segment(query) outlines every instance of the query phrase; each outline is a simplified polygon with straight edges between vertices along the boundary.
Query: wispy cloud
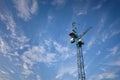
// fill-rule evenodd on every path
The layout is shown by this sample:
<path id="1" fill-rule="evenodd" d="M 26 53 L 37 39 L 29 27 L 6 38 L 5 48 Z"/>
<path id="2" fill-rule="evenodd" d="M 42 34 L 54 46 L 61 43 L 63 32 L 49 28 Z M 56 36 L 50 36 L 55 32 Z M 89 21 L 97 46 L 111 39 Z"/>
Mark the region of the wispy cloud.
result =
<path id="1" fill-rule="evenodd" d="M 11 36 L 15 36 L 16 35 L 15 32 L 15 28 L 16 24 L 13 19 L 12 16 L 11 16 L 8 14 L 1 14 L 0 12 L 0 19 L 6 26 L 6 30 L 8 30 L 11 34 Z M 1 51 L 4 55 L 5 54 L 9 53 L 12 49 L 10 46 L 10 44 L 9 46 L 7 41 L 6 43 L 6 39 L 5 41 L 3 37 L 2 39 L 3 35 L 2 37 L 1 35 L 0 40 L 1 46 L 0 44 Z M 8 37 L 9 33 L 8 35 L 6 37 Z M 3 36 L 5 37 L 5 35 Z M 6 33 L 5 32 L 5 34 L 6 34 Z"/>
<path id="2" fill-rule="evenodd" d="M 72 3 L 74 4 L 73 10 L 74 15 L 77 16 L 87 15 L 89 11 L 91 6 L 90 7 L 91 2 L 88 0 L 84 1 L 86 0 L 76 0 L 75 3 L 76 4 Z M 78 3 L 79 3 L 79 4 L 78 5 Z"/>
<path id="3" fill-rule="evenodd" d="M 108 53 L 110 53 L 106 55 L 105 58 L 108 58 L 113 57 L 120 54 L 120 45 L 118 44 L 115 46 L 114 46 L 109 49 L 108 48 Z"/>
<path id="4" fill-rule="evenodd" d="M 6 38 L 3 40 L 1 38 L 1 42 L 3 42 L 3 41 L 6 42 L 6 44 L 5 42 L 6 45 L 9 44 L 8 46 L 11 47 L 8 49 L 12 49 L 10 50 L 14 52 L 14 50 L 23 49 L 24 47 L 28 47 L 29 46 L 25 44 L 29 39 L 22 33 L 24 32 L 20 32 L 20 34 L 17 30 L 17 25 L 12 15 L 13 14 L 5 13 L 4 14 L 0 14 L 0 18 L 3 23 L 5 24 L 6 29 L 7 33 L 8 31 L 9 33 L 10 34 L 2 32 L 4 33 L 4 38 Z M 6 40 L 5 39 L 7 39 L 8 39 L 8 38 L 12 40 L 8 40 L 7 43 Z"/>
<path id="5" fill-rule="evenodd" d="M 36 77 L 37 80 L 41 80 L 41 78 L 38 74 Z"/>
<path id="6" fill-rule="evenodd" d="M 102 33 L 101 38 L 102 42 L 106 42 L 104 41 L 108 40 L 117 35 L 120 34 L 120 30 L 118 30 L 112 29 L 112 31 L 108 30 L 110 31 L 106 31 Z"/>
<path id="7" fill-rule="evenodd" d="M 44 44 L 38 45 L 34 46 L 36 45 L 34 45 L 30 47 L 29 48 L 29 49 L 22 54 L 21 57 L 24 63 L 23 66 L 24 69 L 23 74 L 27 75 L 31 75 L 29 74 L 34 73 L 30 70 L 32 69 L 34 64 L 39 63 L 43 63 L 47 65 L 48 66 L 50 66 L 55 65 L 58 60 L 65 60 L 73 56 L 73 51 L 70 50 L 69 47 L 61 45 L 61 44 L 54 40 L 50 39 L 45 39 L 44 42 Z M 55 49 L 55 51 L 52 50 Z"/>
<path id="8" fill-rule="evenodd" d="M 96 4 L 96 5 L 92 7 L 92 10 L 96 10 L 101 9 L 101 8 L 103 5 L 105 1 L 106 0 L 102 0 L 97 3 Z"/>
<path id="9" fill-rule="evenodd" d="M 63 60 L 67 59 L 71 57 L 72 57 L 74 52 L 70 50 L 71 49 L 67 46 L 64 46 L 54 41 L 53 44 L 56 50 L 59 54 Z"/>
<path id="10" fill-rule="evenodd" d="M 72 67 L 68 66 L 70 67 L 61 67 L 58 72 L 56 76 L 56 79 L 62 79 L 65 74 L 66 74 L 76 77 L 77 75 L 77 68 L 76 67 Z"/>
<path id="11" fill-rule="evenodd" d="M 45 51 L 47 50 L 42 46 L 33 46 L 32 48 L 27 51 L 24 52 L 22 56 L 22 60 L 24 61 L 23 67 L 25 70 L 25 72 L 24 73 L 29 75 L 31 73 L 30 68 L 31 70 L 32 66 L 38 62 L 44 63 L 50 65 L 48 64 L 53 64 L 51 63 L 56 62 L 56 54 Z"/>
<path id="12" fill-rule="evenodd" d="M 19 63 L 20 62 L 16 60 L 20 59 L 19 58 L 18 55 L 19 57 L 18 51 L 21 50 L 26 47 L 29 47 L 29 45 L 25 43 L 28 42 L 29 39 L 26 37 L 22 31 L 19 32 L 17 31 L 18 27 L 12 15 L 13 14 L 7 13 L 1 14 L 0 12 L 0 18 L 1 22 L 5 24 L 5 26 L 4 26 L 6 30 L 6 32 L 2 32 L 1 30 L 0 30 L 3 34 L 4 33 L 4 35 L 1 35 L 0 40 L 0 52 L 4 54 L 12 63 L 15 57 L 17 59 L 14 61 L 18 62 L 18 63 L 17 64 L 19 64 Z M 30 72 L 30 71 L 28 72 L 28 71 L 26 68 L 25 71 L 27 73 L 31 73 Z M 10 70 L 11 73 L 13 73 L 15 72 Z M 23 68 L 25 68 L 25 66 L 24 64 Z M 23 67 L 20 65 L 18 66 Z M 5 80 L 7 80 L 6 78 Z M 17 66 L 19 65 L 16 65 Z"/>
<path id="13" fill-rule="evenodd" d="M 107 29 L 103 30 L 101 36 L 101 37 L 102 42 L 106 42 L 104 41 L 111 39 L 113 37 L 118 36 L 116 35 L 120 34 L 120 30 L 118 26 L 120 21 L 120 19 L 116 19 L 118 20 L 112 21 L 114 22 L 110 24 Z"/>
<path id="14" fill-rule="evenodd" d="M 87 44 L 87 49 L 85 50 L 89 50 L 95 42 L 99 39 L 101 40 L 101 36 L 100 33 L 101 33 L 103 28 L 104 28 L 104 25 L 106 21 L 106 14 L 103 14 L 101 18 L 100 19 L 99 24 L 98 22 L 98 27 L 96 27 L 96 31 L 94 35 L 93 34 L 90 40 Z M 102 36 L 105 38 L 102 38 L 103 42 L 104 41 L 108 38 L 107 34 L 106 36 Z"/>
<path id="15" fill-rule="evenodd" d="M 100 33 L 102 31 L 105 26 L 104 27 L 106 20 L 107 15 L 106 17 L 107 14 L 105 12 L 101 17 L 101 18 L 98 24 L 97 33 Z"/>
<path id="16" fill-rule="evenodd" d="M 77 13 L 78 16 L 87 14 L 87 10 L 79 10 L 78 15 Z"/>
<path id="17" fill-rule="evenodd" d="M 27 76 L 28 76 L 32 73 L 34 72 L 31 70 L 31 68 L 29 68 L 27 63 L 24 63 L 23 66 L 23 72 L 22 73 Z M 31 61 L 31 65 L 28 65 L 31 67 L 32 63 Z M 26 61 L 28 61 L 27 59 Z M 30 61 L 30 60 L 29 59 L 29 61 Z"/>
<path id="18" fill-rule="evenodd" d="M 111 55 L 112 53 L 114 55 L 115 54 L 119 54 L 120 52 L 119 53 L 120 49 L 120 46 L 115 46 L 109 50 Z"/>
<path id="19" fill-rule="evenodd" d="M 36 13 L 38 8 L 38 5 L 37 0 L 13 0 L 14 4 L 15 4 L 15 8 L 16 8 L 18 12 L 18 16 L 25 20 L 26 21 L 30 19 L 32 15 Z"/>
<path id="20" fill-rule="evenodd" d="M 109 61 L 107 65 L 116 66 L 120 66 L 120 56 L 119 58 L 120 52 L 120 45 L 119 44 L 113 47 L 108 50 L 109 52 L 109 53 L 106 57 L 106 58 L 115 57 L 115 59 L 110 62 Z"/>
<path id="21" fill-rule="evenodd" d="M 74 15 L 81 16 L 82 15 L 86 15 L 88 13 L 87 6 L 85 6 L 80 8 L 78 7 L 74 7 L 73 9 Z"/>
<path id="22" fill-rule="evenodd" d="M 118 60 L 114 60 L 114 61 L 109 63 L 108 65 L 115 66 L 119 66 L 120 68 L 120 59 L 116 59 Z"/>
<path id="23" fill-rule="evenodd" d="M 109 63 L 108 65 L 115 66 L 120 66 L 120 59 L 116 59 L 118 60 L 115 60 Z"/>
<path id="24" fill-rule="evenodd" d="M 61 7 L 62 7 L 66 4 L 67 0 L 53 0 L 51 4 L 54 6 Z"/>
<path id="25" fill-rule="evenodd" d="M 0 80 L 10 80 L 7 72 L 0 70 Z"/>
<path id="26" fill-rule="evenodd" d="M 15 21 L 14 21 L 12 16 L 9 14 L 8 13 L 4 14 L 0 13 L 0 18 L 2 22 L 6 25 L 8 31 L 9 29 L 14 37 L 15 35 L 15 29 L 16 25 Z"/>
<path id="27" fill-rule="evenodd" d="M 12 75 L 16 73 L 19 73 L 21 71 L 16 69 L 18 69 L 18 67 L 15 67 L 14 64 L 11 63 L 11 61 L 2 55 L 0 54 L 1 63 L 0 68 L 1 66 L 0 71 L 0 79 L 3 80 L 9 80 L 13 79 Z M 15 63 L 15 62 L 14 61 L 14 63 Z M 8 68 L 8 66 L 9 66 L 9 67 Z M 19 67 L 19 69 L 20 69 L 20 68 Z"/>
<path id="28" fill-rule="evenodd" d="M 101 40 L 103 41 L 101 42 L 105 42 L 109 37 L 109 34 L 107 33 L 105 34 L 103 34 Z"/>
<path id="29" fill-rule="evenodd" d="M 117 75 L 113 72 L 104 72 L 106 73 L 97 74 L 89 77 L 88 80 L 98 80 L 109 79 L 113 79 L 117 77 L 119 75 Z"/>
<path id="30" fill-rule="evenodd" d="M 113 31 L 110 37 L 112 37 L 118 34 L 120 34 L 120 30 L 115 30 L 117 31 Z"/>
<path id="31" fill-rule="evenodd" d="M 6 42 L 4 41 L 3 40 L 0 36 L 0 52 L 4 54 L 8 54 L 6 53 L 10 52 L 10 48 Z"/>
<path id="32" fill-rule="evenodd" d="M 49 14 L 48 17 L 48 23 L 52 23 L 54 19 L 54 16 L 53 16 Z"/>
<path id="33" fill-rule="evenodd" d="M 96 37 L 92 37 L 90 41 L 88 42 L 87 46 L 87 50 L 89 50 L 93 44 L 94 44 L 96 39 L 94 38 Z"/>
<path id="34" fill-rule="evenodd" d="M 99 4 L 91 9 L 96 10 L 97 10 L 101 8 L 102 6 L 102 4 Z"/>
<path id="35" fill-rule="evenodd" d="M 97 55 L 95 55 L 87 61 L 87 64 L 85 66 L 85 70 L 89 69 L 88 68 L 92 63 L 93 62 L 95 61 L 97 57 L 101 54 L 101 53 L 100 49 L 96 54 Z"/>

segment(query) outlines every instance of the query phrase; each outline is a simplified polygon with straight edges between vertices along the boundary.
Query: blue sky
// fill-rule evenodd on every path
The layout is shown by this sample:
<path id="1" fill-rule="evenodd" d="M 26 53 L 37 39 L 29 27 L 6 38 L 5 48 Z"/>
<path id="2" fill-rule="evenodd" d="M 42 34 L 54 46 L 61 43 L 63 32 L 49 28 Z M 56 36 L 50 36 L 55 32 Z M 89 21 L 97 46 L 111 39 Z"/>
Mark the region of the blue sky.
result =
<path id="1" fill-rule="evenodd" d="M 83 47 L 83 52 L 85 64 L 86 80 L 119 80 L 120 78 L 120 21 L 120 0 L 1 0 L 0 3 L 0 80 L 77 80 L 77 68 L 76 49 L 75 44 L 70 44 L 70 38 L 68 34 L 72 31 L 72 22 L 75 21 L 79 24 L 77 26 L 79 34 L 88 27 L 93 26 L 93 28 L 82 38 L 85 43 Z"/>

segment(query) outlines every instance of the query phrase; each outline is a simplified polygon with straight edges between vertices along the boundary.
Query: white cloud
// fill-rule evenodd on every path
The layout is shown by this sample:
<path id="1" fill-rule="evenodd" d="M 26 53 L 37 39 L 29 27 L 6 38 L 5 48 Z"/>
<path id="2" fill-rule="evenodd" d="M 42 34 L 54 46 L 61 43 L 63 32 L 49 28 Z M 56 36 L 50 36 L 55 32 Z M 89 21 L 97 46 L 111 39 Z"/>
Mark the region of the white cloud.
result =
<path id="1" fill-rule="evenodd" d="M 46 51 L 46 49 L 42 46 L 33 46 L 32 48 L 27 51 L 24 52 L 22 56 L 23 61 L 27 63 L 32 65 L 32 62 L 43 62 L 47 64 L 51 64 L 51 63 L 56 61 L 55 58 L 56 55 L 54 53 L 50 53 Z"/>
<path id="2" fill-rule="evenodd" d="M 86 15 L 88 11 L 87 12 L 87 7 L 78 8 L 77 6 L 77 8 L 73 8 L 73 13 L 74 11 L 75 15 L 79 16 L 84 15 Z"/>
<path id="3" fill-rule="evenodd" d="M 115 46 L 109 50 L 110 52 L 110 54 L 115 55 L 113 54 L 118 54 L 120 49 L 119 50 L 119 46 Z"/>
<path id="4" fill-rule="evenodd" d="M 46 64 L 49 65 L 55 62 L 56 62 L 56 54 L 47 52 L 45 48 L 42 46 L 33 46 L 32 48 L 27 51 L 24 52 L 22 56 L 23 57 L 21 57 L 24 62 L 23 67 L 25 71 L 24 73 L 29 74 L 31 73 L 30 69 L 32 68 L 33 64 L 38 63 L 36 62 L 41 62 Z"/>
<path id="5" fill-rule="evenodd" d="M 102 42 L 105 42 L 109 37 L 110 36 L 106 33 L 107 34 L 103 34 L 101 40 L 102 38 Z"/>
<path id="6" fill-rule="evenodd" d="M 37 13 L 36 12 L 38 8 L 38 4 L 36 0 L 33 0 L 33 4 L 31 5 L 31 9 L 30 10 L 31 14 Z"/>
<path id="7" fill-rule="evenodd" d="M 78 16 L 87 14 L 87 11 L 85 10 L 80 10 L 77 15 L 78 15 Z"/>
<path id="8" fill-rule="evenodd" d="M 103 32 L 104 28 L 103 30 L 104 26 L 104 25 L 106 21 L 106 13 L 104 13 L 101 17 L 99 23 L 98 22 L 98 27 L 96 27 L 96 31 L 94 35 L 88 43 L 87 46 L 88 51 L 89 50 L 91 46 L 95 43 L 96 43 L 96 41 L 98 42 L 98 45 L 100 41 L 98 41 L 96 40 L 99 40 L 99 39 L 103 41 L 101 42 L 104 42 L 108 39 L 109 35 L 110 34 L 104 33 Z M 102 35 L 99 34 L 103 33 L 102 34 Z"/>
<path id="9" fill-rule="evenodd" d="M 0 80 L 10 80 L 8 76 L 2 75 L 0 75 Z"/>
<path id="10" fill-rule="evenodd" d="M 14 74 L 15 72 L 12 70 L 10 70 L 10 73 Z"/>
<path id="11" fill-rule="evenodd" d="M 112 23 L 108 29 L 106 31 L 102 32 L 102 39 L 101 37 L 102 41 L 103 42 L 104 42 L 109 39 L 110 39 L 115 36 L 119 34 L 120 34 L 120 29 L 116 29 L 118 28 L 114 25 L 117 23 Z M 112 27 L 111 28 L 111 26 L 112 26 Z M 116 27 L 116 28 L 115 29 L 115 27 Z"/>
<path id="12" fill-rule="evenodd" d="M 120 30 L 115 30 L 113 28 L 111 32 L 110 30 L 108 31 L 103 32 L 101 38 L 102 42 L 104 42 L 109 39 L 119 34 L 120 32 Z M 106 32 L 107 32 L 107 33 L 106 34 Z"/>
<path id="13" fill-rule="evenodd" d="M 110 63 L 109 65 L 116 66 L 120 66 L 120 60 L 119 59 L 115 61 Z"/>
<path id="14" fill-rule="evenodd" d="M 12 37 L 12 39 L 15 39 L 20 42 L 23 43 L 28 41 L 27 37 L 25 36 L 24 35 L 22 32 L 19 33 L 16 31 L 17 25 L 12 15 L 11 15 L 7 13 L 5 14 L 0 14 L 0 18 L 2 22 L 6 25 L 7 29 L 8 30 L 12 33 L 9 35 L 10 34 L 6 34 L 10 36 L 8 37 Z M 18 35 L 19 35 L 19 36 L 18 37 Z"/>
<path id="15" fill-rule="evenodd" d="M 52 43 L 54 44 L 55 48 L 59 53 L 63 53 L 68 51 L 70 49 L 67 47 L 65 47 L 56 42 Z"/>
<path id="16" fill-rule="evenodd" d="M 100 49 L 96 54 L 98 57 L 101 53 L 101 52 Z"/>
<path id="17" fill-rule="evenodd" d="M 51 20 L 54 18 L 52 16 L 48 15 L 48 20 L 52 21 Z"/>
<path id="18" fill-rule="evenodd" d="M 54 41 L 53 44 L 56 50 L 60 55 L 63 60 L 67 59 L 71 57 L 72 57 L 74 52 L 69 49 L 69 47 L 65 46 L 62 45 Z"/>
<path id="19" fill-rule="evenodd" d="M 111 36 L 109 37 L 112 37 L 120 33 L 120 30 L 116 30 L 116 31 L 111 32 Z"/>
<path id="20" fill-rule="evenodd" d="M 101 18 L 98 24 L 98 27 L 96 32 L 99 33 L 103 30 L 105 29 L 103 29 L 106 19 L 106 15 L 108 14 L 104 13 Z"/>
<path id="21" fill-rule="evenodd" d="M 116 45 L 118 46 L 115 46 L 108 51 L 110 51 L 110 55 L 108 57 L 111 55 L 113 55 L 111 56 L 115 55 L 115 59 L 108 63 L 108 65 L 115 66 L 117 67 L 120 66 L 120 56 L 119 58 L 120 52 L 120 48 L 119 50 L 120 46 Z"/>
<path id="22" fill-rule="evenodd" d="M 53 0 L 52 4 L 53 6 L 62 7 L 65 5 L 67 0 Z"/>
<path id="23" fill-rule="evenodd" d="M 105 58 L 108 58 L 114 55 L 114 56 L 120 54 L 120 52 L 119 45 L 117 45 L 108 50 L 109 52 L 108 56 L 107 54 Z"/>
<path id="24" fill-rule="evenodd" d="M 106 73 L 96 74 L 98 75 L 93 75 L 88 78 L 88 80 L 98 80 L 109 79 L 113 79 L 117 77 L 117 76 L 114 72 L 110 72 L 108 73 L 107 71 Z"/>
<path id="25" fill-rule="evenodd" d="M 27 75 L 31 74 L 32 73 L 31 70 L 34 64 L 39 63 L 43 63 L 49 66 L 55 63 L 60 59 L 61 61 L 61 59 L 63 60 L 67 59 L 72 56 L 71 51 L 68 47 L 65 47 L 55 41 L 50 39 L 46 39 L 45 41 L 44 39 L 44 44 L 41 44 L 41 46 L 33 46 L 23 53 L 21 59 L 22 57 L 22 59 L 24 63 L 23 65 L 24 71 L 23 73 Z M 52 52 L 51 49 L 55 49 L 57 51 Z M 69 74 L 73 74 L 71 73 L 73 72 L 69 73 Z M 59 78 L 59 75 L 58 76 Z"/>
<path id="26" fill-rule="evenodd" d="M 75 77 L 77 76 L 77 68 L 76 67 L 72 67 L 68 66 L 70 67 L 67 67 L 63 66 L 65 67 L 62 66 L 59 70 L 56 76 L 56 79 L 62 79 L 65 74 L 68 74 Z"/>
<path id="27" fill-rule="evenodd" d="M 52 23 L 54 21 L 54 17 L 52 15 L 48 15 L 48 23 Z"/>
<path id="28" fill-rule="evenodd" d="M 101 8 L 103 4 L 99 3 L 101 4 L 99 4 L 92 8 L 93 10 L 97 10 Z"/>
<path id="29" fill-rule="evenodd" d="M 97 53 L 96 51 L 96 55 L 95 55 L 88 60 L 86 65 L 85 66 L 85 70 L 89 69 L 88 68 L 91 64 L 91 63 L 95 61 L 97 57 L 101 54 L 101 53 L 100 49 Z"/>
<path id="30" fill-rule="evenodd" d="M 30 19 L 33 14 L 35 14 L 38 8 L 37 0 L 13 0 L 14 3 L 16 8 L 18 11 L 18 16 L 22 18 L 26 21 Z"/>
<path id="31" fill-rule="evenodd" d="M 88 42 L 87 46 L 87 50 L 89 50 L 93 44 L 94 44 L 96 39 L 95 39 L 93 36 L 89 42 Z"/>
<path id="32" fill-rule="evenodd" d="M 7 74 L 9 73 L 2 70 L 0 70 L 1 73 L 3 74 Z"/>
<path id="33" fill-rule="evenodd" d="M 99 77 L 101 79 L 105 79 L 103 78 L 110 79 L 114 79 L 117 75 L 114 73 L 102 73 L 104 74 L 100 74 Z"/>
<path id="34" fill-rule="evenodd" d="M 48 39 L 44 40 L 45 45 L 46 45 L 50 48 L 52 44 L 52 40 L 50 39 L 46 40 Z"/>
<path id="35" fill-rule="evenodd" d="M 115 27 L 120 25 L 118 25 L 120 21 L 120 18 L 116 19 L 114 22 L 113 20 L 113 24 L 112 22 L 109 27 L 111 28 L 109 29 L 115 28 Z"/>
<path id="36" fill-rule="evenodd" d="M 90 1 L 88 1 L 90 0 L 86 1 L 82 0 L 84 1 L 77 0 L 76 2 L 80 4 L 76 4 L 72 3 L 74 4 L 73 11 L 74 15 L 79 16 L 86 15 L 88 12 L 89 7 L 90 9 Z"/>
<path id="37" fill-rule="evenodd" d="M 7 30 L 10 30 L 13 36 L 17 35 L 15 34 L 15 30 L 16 24 L 13 18 L 10 14 L 1 14 L 0 12 L 0 18 L 3 23 L 6 24 Z"/>
<path id="38" fill-rule="evenodd" d="M 103 30 L 102 33 L 102 39 L 101 37 L 102 42 L 104 42 L 109 39 L 110 39 L 115 36 L 119 34 L 120 34 L 120 30 L 118 26 L 118 25 L 120 21 L 120 19 L 115 20 L 113 23 L 110 24 L 108 28 Z M 104 20 L 102 20 L 103 25 L 104 24 Z"/>
<path id="39" fill-rule="evenodd" d="M 41 80 L 41 77 L 38 75 L 36 76 L 37 80 Z"/>
<path id="40" fill-rule="evenodd" d="M 4 54 L 7 54 L 10 50 L 10 48 L 6 42 L 0 37 L 0 52 Z"/>
<path id="41" fill-rule="evenodd" d="M 29 75 L 32 73 L 32 70 L 29 69 L 27 64 L 25 62 L 23 65 L 23 74 L 28 76 Z"/>
<path id="42" fill-rule="evenodd" d="M 5 35 L 1 35 L 0 40 L 0 52 L 4 54 L 2 55 L 4 55 L 9 58 L 10 62 L 11 61 L 13 60 L 12 56 L 20 56 L 17 54 L 18 50 L 21 50 L 26 47 L 30 47 L 28 46 L 30 45 L 26 44 L 29 40 L 23 33 L 24 32 L 20 31 L 20 30 L 20 28 L 18 28 L 17 24 L 16 23 L 13 17 L 10 13 L 6 13 L 2 14 L 0 12 L 0 18 L 1 22 L 5 24 L 5 26 L 4 26 L 6 30 L 5 32 L 1 30 L 0 31 Z M 16 30 L 19 29 L 19 32 Z"/>
<path id="43" fill-rule="evenodd" d="M 9 73 L 0 69 L 0 80 L 10 80 L 9 77 Z"/>
<path id="44" fill-rule="evenodd" d="M 25 43 L 29 40 L 26 36 L 24 36 L 24 34 L 22 34 L 22 32 L 19 33 L 17 33 L 16 28 L 17 26 L 13 18 L 11 15 L 7 15 L 6 13 L 5 15 L 2 15 L 2 17 L 1 20 L 6 24 L 7 30 L 9 30 L 11 32 L 11 34 L 7 34 L 7 33 L 5 33 L 7 36 L 3 36 L 7 38 L 12 38 L 12 41 L 11 41 L 12 45 L 10 45 L 11 47 L 13 46 L 14 48 L 13 49 L 23 49 L 24 47 L 26 47 Z M 20 35 L 18 36 L 18 35 Z M 10 42 L 10 41 L 9 42 Z M 12 42 L 13 41 L 13 42 Z"/>

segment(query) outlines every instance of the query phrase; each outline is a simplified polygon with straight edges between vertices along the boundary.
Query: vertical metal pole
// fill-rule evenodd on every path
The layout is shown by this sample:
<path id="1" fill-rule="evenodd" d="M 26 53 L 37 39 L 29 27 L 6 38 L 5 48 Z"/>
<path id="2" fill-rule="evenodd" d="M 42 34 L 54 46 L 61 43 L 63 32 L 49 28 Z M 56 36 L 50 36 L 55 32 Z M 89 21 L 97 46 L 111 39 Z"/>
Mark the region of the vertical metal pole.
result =
<path id="1" fill-rule="evenodd" d="M 82 49 L 81 44 L 80 46 L 77 42 L 76 47 L 77 45 L 77 60 L 78 72 L 78 80 L 85 80 L 85 75 L 84 66 L 84 62 L 83 58 Z"/>
<path id="2" fill-rule="evenodd" d="M 81 72 L 81 68 L 80 55 L 80 48 L 78 43 L 76 44 L 77 48 L 77 60 L 78 72 L 78 80 L 82 80 L 81 77 L 82 77 Z"/>
<path id="3" fill-rule="evenodd" d="M 80 48 L 81 53 L 80 51 L 81 59 L 81 63 L 82 75 L 82 80 L 85 80 L 85 75 L 84 64 L 84 60 L 82 50 L 82 45 Z"/>

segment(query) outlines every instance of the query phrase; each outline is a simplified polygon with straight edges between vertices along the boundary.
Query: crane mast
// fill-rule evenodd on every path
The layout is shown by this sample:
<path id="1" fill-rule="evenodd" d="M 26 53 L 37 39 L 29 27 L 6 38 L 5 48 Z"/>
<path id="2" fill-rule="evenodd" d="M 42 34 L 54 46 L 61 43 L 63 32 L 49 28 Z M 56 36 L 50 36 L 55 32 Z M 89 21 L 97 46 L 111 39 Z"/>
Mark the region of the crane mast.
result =
<path id="1" fill-rule="evenodd" d="M 72 24 L 72 28 L 73 28 L 71 33 L 68 35 L 71 37 L 70 42 L 72 43 L 76 42 L 77 52 L 77 60 L 78 74 L 78 80 L 85 80 L 85 76 L 84 63 L 83 55 L 82 50 L 82 46 L 84 43 L 85 42 L 81 39 L 91 28 L 91 27 L 85 30 L 79 35 L 78 36 L 77 31 L 76 22 L 73 22 Z"/>
<path id="2" fill-rule="evenodd" d="M 77 60 L 78 72 L 78 80 L 85 80 L 85 76 L 84 63 L 82 51 L 82 43 L 81 45 L 77 44 Z"/>

